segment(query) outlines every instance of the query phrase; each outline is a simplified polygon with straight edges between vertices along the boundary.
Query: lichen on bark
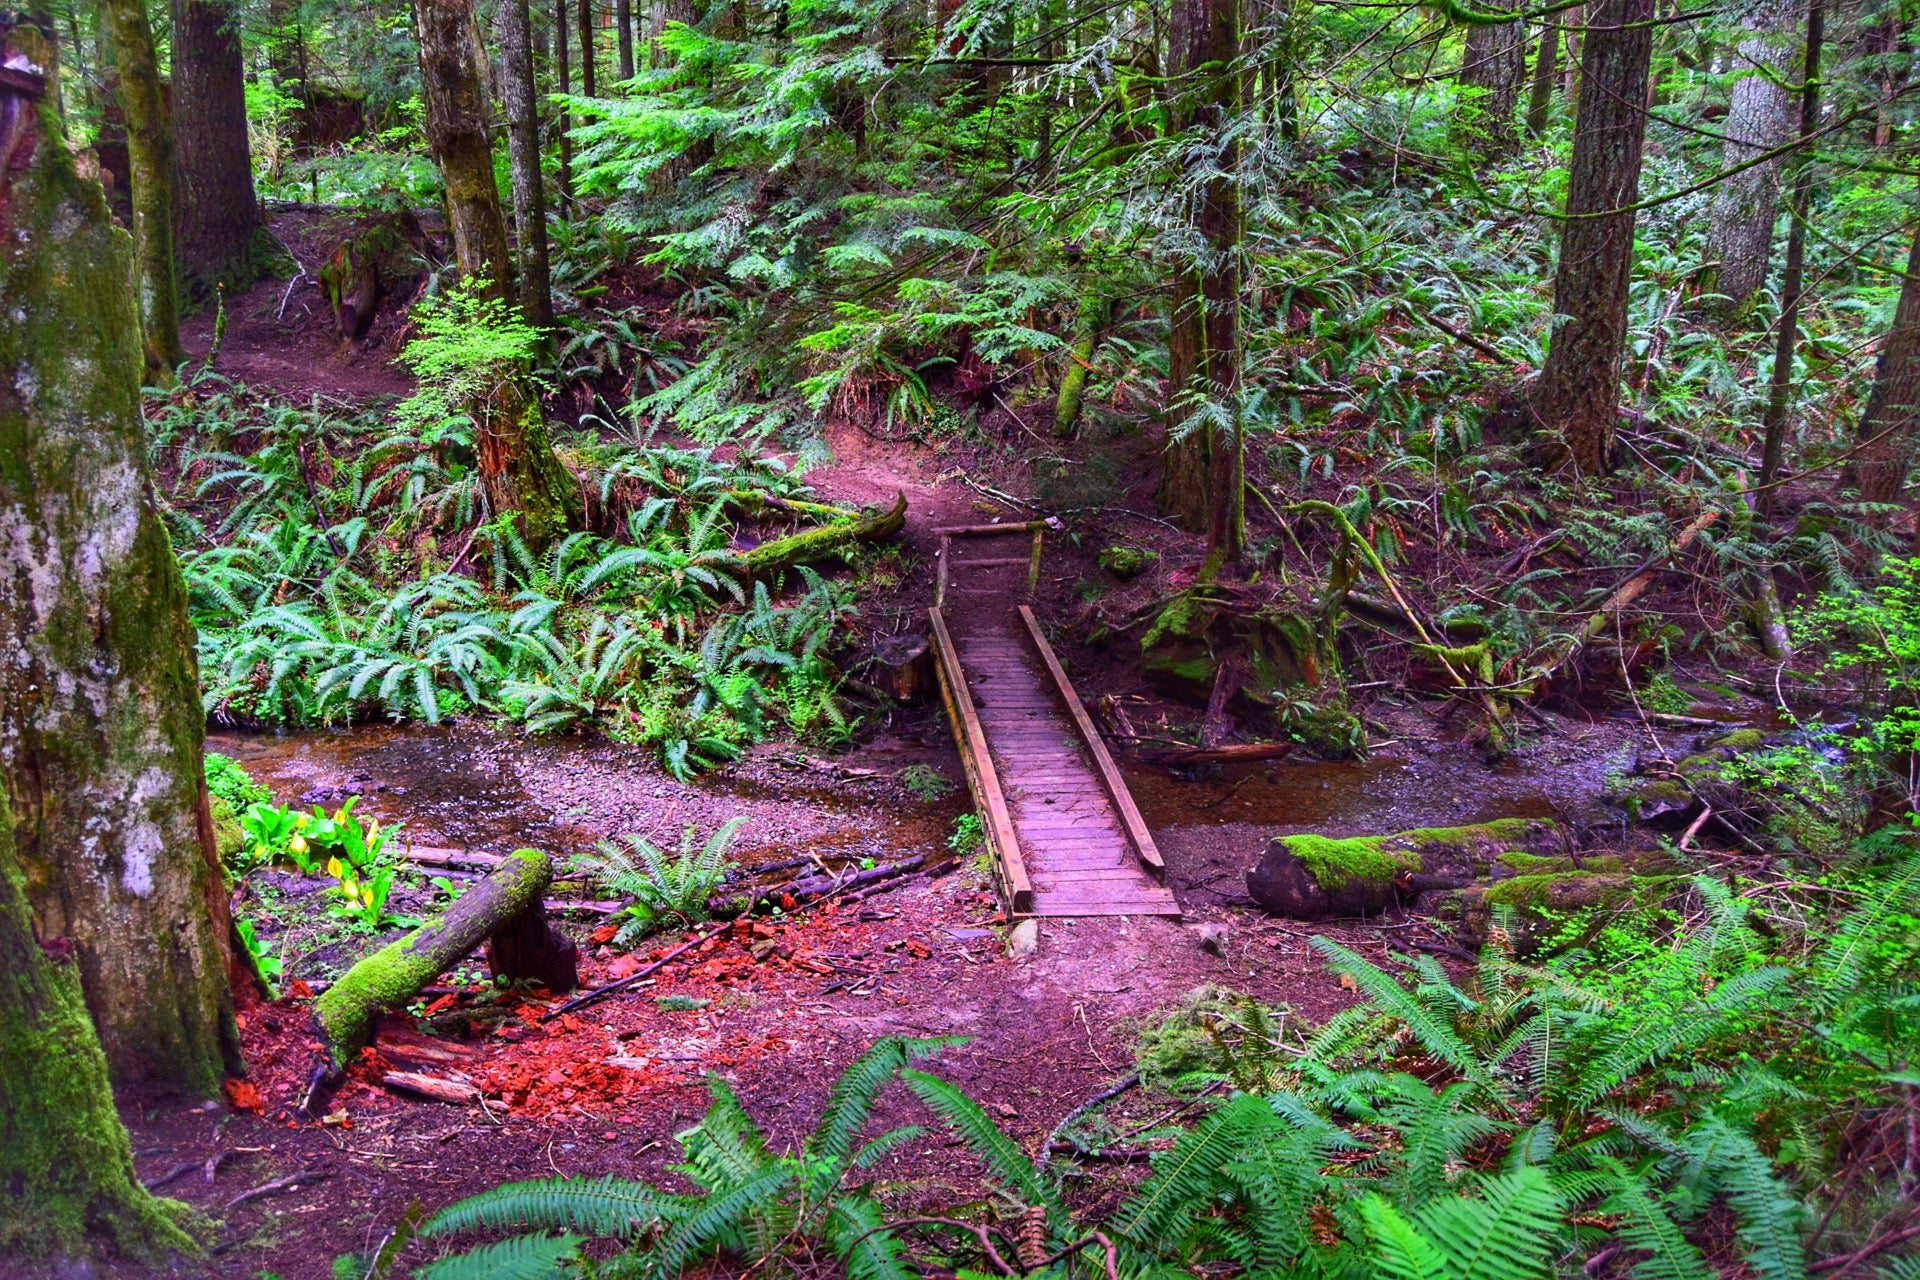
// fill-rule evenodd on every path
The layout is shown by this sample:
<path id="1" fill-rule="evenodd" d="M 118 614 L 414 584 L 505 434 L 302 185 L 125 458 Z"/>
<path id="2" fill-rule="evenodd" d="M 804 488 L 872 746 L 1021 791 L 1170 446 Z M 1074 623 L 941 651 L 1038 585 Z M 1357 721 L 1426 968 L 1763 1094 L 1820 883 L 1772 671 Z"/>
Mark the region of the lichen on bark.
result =
<path id="1" fill-rule="evenodd" d="M 0 283 L 0 369 L 0 718 L 0 770 L 16 821 L 19 859 L 42 939 L 72 939 L 86 1000 L 115 1079 L 212 1096 L 239 1058 L 229 991 L 225 887 L 202 815 L 204 725 L 184 585 L 152 497 L 138 394 L 143 365 L 129 236 L 112 224 L 100 186 L 77 177 L 51 91 L 38 105 L 31 162 L 11 173 Z M 11 35 L 17 44 L 39 39 L 24 26 Z"/>
<path id="2" fill-rule="evenodd" d="M 135 1177 L 129 1138 L 114 1108 L 105 1059 L 88 1018 L 75 965 L 65 947 L 36 939 L 7 799 L 0 792 L 0 1257 L 87 1253 L 108 1244 L 125 1255 L 148 1256 L 197 1247 L 183 1228 L 193 1220 L 186 1207 L 151 1196 Z"/>

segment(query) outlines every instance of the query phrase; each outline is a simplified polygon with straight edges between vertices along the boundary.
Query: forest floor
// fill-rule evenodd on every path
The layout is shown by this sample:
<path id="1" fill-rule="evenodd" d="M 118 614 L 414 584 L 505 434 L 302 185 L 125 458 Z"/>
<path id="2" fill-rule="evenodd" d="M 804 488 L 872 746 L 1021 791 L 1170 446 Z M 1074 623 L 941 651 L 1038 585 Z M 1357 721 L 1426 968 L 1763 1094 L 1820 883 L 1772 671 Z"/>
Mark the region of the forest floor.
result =
<path id="1" fill-rule="evenodd" d="M 1498 768 L 1486 766 L 1438 701 L 1409 696 L 1406 669 L 1366 673 L 1362 711 L 1373 748 L 1364 762 L 1280 761 L 1187 773 L 1124 765 L 1186 913 L 1185 919 L 1044 920 L 1032 953 L 1014 957 L 987 874 L 976 864 L 844 907 L 830 904 L 760 928 L 724 934 L 644 985 L 557 1019 L 524 992 L 425 1049 L 411 1018 L 390 1018 L 378 1052 L 355 1068 L 325 1123 L 294 1118 L 315 1055 L 303 990 L 244 1013 L 249 1076 L 228 1105 L 130 1104 L 125 1109 L 141 1176 L 224 1223 L 210 1262 L 177 1264 L 176 1274 L 321 1280 L 338 1254 L 371 1251 L 416 1200 L 430 1210 L 509 1179 L 610 1173 L 656 1179 L 678 1154 L 672 1136 L 704 1111 L 706 1071 L 728 1080 L 780 1145 L 808 1132 L 838 1071 L 882 1034 L 969 1036 L 933 1067 L 977 1098 L 1030 1150 L 1074 1107 L 1131 1070 L 1137 1028 L 1207 982 L 1245 991 L 1314 1023 L 1352 1000 L 1305 945 L 1320 933 L 1381 959 L 1411 936 L 1406 921 L 1312 925 L 1269 920 L 1250 908 L 1241 876 L 1274 834 L 1363 834 L 1520 816 L 1556 816 L 1603 839 L 1607 780 L 1630 770 L 1651 726 L 1610 716 L 1546 716 Z M 673 780 L 647 752 L 602 741 L 537 741 L 472 723 L 436 729 L 369 728 L 279 736 L 217 732 L 208 746 L 235 757 L 283 803 L 332 804 L 358 793 L 361 814 L 403 821 L 413 842 L 499 853 L 526 844 L 568 854 L 612 834 L 639 833 L 670 847 L 683 827 L 747 818 L 736 847 L 749 864 L 831 845 L 877 858 L 941 854 L 965 793 L 923 800 L 897 776 L 911 764 L 962 778 L 951 734 L 936 705 L 902 709 L 864 731 L 854 749 L 830 758 L 773 742 L 691 784 Z M 406 298 L 388 298 L 366 341 L 342 345 L 310 271 L 339 230 L 323 212 L 283 213 L 276 227 L 309 273 L 294 283 L 269 281 L 232 300 L 215 371 L 293 399 L 401 397 L 410 380 L 390 362 L 404 340 Z M 908 496 L 907 573 L 893 594 L 862 602 L 877 635 L 912 626 L 931 599 L 936 527 L 1029 518 L 1027 473 L 935 447 L 899 444 L 843 425 L 829 436 L 834 460 L 806 477 L 829 502 L 874 504 Z M 1150 515 L 1155 444 L 1105 440 L 1099 511 L 1050 541 L 1038 611 L 1069 625 L 1088 618 L 1097 549 L 1118 538 L 1160 552 L 1159 567 L 1128 589 L 1144 600 L 1191 571 L 1199 544 Z M 937 1127 L 889 1156 L 876 1175 L 901 1210 L 978 1200 L 974 1161 Z M 1164 699 L 1143 680 L 1136 644 L 1086 649 L 1066 626 L 1061 651 L 1086 698 L 1125 698 L 1138 726 L 1193 721 L 1196 709 Z M 486 1098 L 464 1108 L 400 1097 L 376 1083 L 381 1069 L 454 1061 Z M 600 945 L 593 916 L 563 922 L 581 940 L 584 985 L 632 973 L 636 961 Z M 1168 1107 L 1165 1094 L 1136 1089 L 1107 1110 L 1118 1124 L 1141 1123 Z M 1137 1175 L 1138 1165 L 1086 1166 L 1090 1202 Z M 1045 433 L 1002 406 L 980 420 L 987 436 Z M 452 988 L 429 996 L 428 1015 L 475 1013 L 457 974 Z M 925 1122 L 925 1112 L 899 1089 L 875 1123 Z M 185 326 L 189 349 L 205 351 L 214 320 L 203 313 Z M 1203 948 L 1200 924 L 1225 924 L 1224 943 Z M 1759 707 L 1736 703 L 1716 713 L 1736 722 Z"/>

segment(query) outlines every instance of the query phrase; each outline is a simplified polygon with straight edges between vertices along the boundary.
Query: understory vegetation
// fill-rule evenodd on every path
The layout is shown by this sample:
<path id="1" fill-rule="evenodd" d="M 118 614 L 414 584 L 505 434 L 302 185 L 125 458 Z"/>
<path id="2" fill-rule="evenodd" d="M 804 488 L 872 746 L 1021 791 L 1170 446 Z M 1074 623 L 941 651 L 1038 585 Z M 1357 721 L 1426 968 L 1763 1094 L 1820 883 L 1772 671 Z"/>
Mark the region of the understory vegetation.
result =
<path id="1" fill-rule="evenodd" d="M 729 758 L 774 730 L 832 742 L 851 726 L 832 648 L 854 616 L 852 590 L 802 566 L 756 582 L 733 544 L 741 506 L 804 494 L 801 483 L 774 457 L 717 458 L 711 448 L 580 441 L 577 463 L 594 478 L 600 534 L 581 530 L 536 553 L 506 520 L 488 520 L 474 475 L 472 423 L 447 409 L 424 431 L 403 405 L 400 428 L 376 411 L 289 407 L 205 374 L 158 406 L 154 445 L 191 598 L 208 713 L 216 723 L 294 727 L 377 717 L 433 723 L 460 713 L 492 713 L 543 733 L 595 727 L 619 740 L 657 748 L 666 767 L 682 777 Z"/>
<path id="2" fill-rule="evenodd" d="M 1808 1276 L 1807 1250 L 1819 1247 L 1861 1273 L 1905 1280 L 1913 1265 L 1880 1256 L 1913 1235 L 1920 1162 L 1912 1134 L 1920 1001 L 1910 977 L 1920 952 L 1920 859 L 1909 852 L 1855 866 L 1814 917 L 1796 894 L 1696 879 L 1682 921 L 1616 924 L 1592 948 L 1525 965 L 1496 938 L 1464 979 L 1422 956 L 1394 974 L 1325 937 L 1313 943 L 1361 1000 L 1317 1029 L 1241 995 L 1206 990 L 1144 1035 L 1139 1065 L 1201 1118 L 1123 1134 L 1092 1114 L 1058 1133 L 1080 1154 L 1155 1143 L 1151 1174 L 1089 1218 L 1075 1177 L 1036 1161 L 959 1088 L 912 1065 L 956 1041 L 882 1040 L 845 1071 L 802 1150 L 774 1151 L 726 1084 L 714 1077 L 707 1116 L 679 1137 L 690 1194 L 609 1177 L 509 1185 L 442 1210 L 423 1229 L 429 1239 L 480 1231 L 521 1233 L 427 1266 L 423 1278 L 563 1275 L 585 1239 L 612 1238 L 626 1251 L 590 1264 L 592 1275 L 673 1277 L 712 1259 L 778 1271 L 827 1255 L 857 1278 L 903 1280 L 932 1265 L 981 1274 L 1151 1274 L 1163 1268 L 1306 1277 L 1360 1276 L 1423 1280 L 1617 1273 L 1669 1280 L 1743 1272 L 1771 1279 Z M 879 1162 L 920 1130 L 864 1131 L 880 1093 L 897 1079 L 982 1162 L 997 1194 L 987 1208 L 946 1216 L 889 1215 Z"/>

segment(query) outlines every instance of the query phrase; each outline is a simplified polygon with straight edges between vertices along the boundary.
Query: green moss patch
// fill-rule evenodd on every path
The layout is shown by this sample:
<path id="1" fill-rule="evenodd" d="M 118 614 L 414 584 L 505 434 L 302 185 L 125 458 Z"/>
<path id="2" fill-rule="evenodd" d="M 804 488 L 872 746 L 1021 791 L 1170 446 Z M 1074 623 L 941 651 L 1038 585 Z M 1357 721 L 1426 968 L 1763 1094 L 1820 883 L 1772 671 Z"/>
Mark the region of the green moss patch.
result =
<path id="1" fill-rule="evenodd" d="M 1334 838 L 1313 834 L 1282 837 L 1286 848 L 1303 862 L 1318 885 L 1329 893 L 1357 881 L 1383 886 L 1401 872 L 1418 872 L 1421 866 L 1420 856 L 1409 848 L 1389 847 L 1403 838 L 1396 836 Z"/>

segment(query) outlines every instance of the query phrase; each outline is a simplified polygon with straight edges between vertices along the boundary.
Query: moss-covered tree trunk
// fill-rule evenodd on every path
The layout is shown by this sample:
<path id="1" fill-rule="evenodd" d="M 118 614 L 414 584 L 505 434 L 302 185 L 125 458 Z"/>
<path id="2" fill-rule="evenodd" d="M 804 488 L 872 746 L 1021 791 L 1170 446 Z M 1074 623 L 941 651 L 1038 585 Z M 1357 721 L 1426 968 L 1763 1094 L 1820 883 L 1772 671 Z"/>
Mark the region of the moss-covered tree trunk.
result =
<path id="1" fill-rule="evenodd" d="M 514 299 L 514 275 L 494 171 L 488 105 L 481 77 L 470 0 L 414 0 L 429 146 L 443 173 L 450 227 L 462 276 L 485 282 L 487 297 Z M 480 477 L 491 507 L 498 514 L 515 513 L 526 541 L 539 548 L 565 532 L 580 516 L 578 488 L 553 453 L 536 398 L 522 378 L 503 383 L 489 404 L 473 406 L 479 429 L 477 448 Z"/>
<path id="2" fill-rule="evenodd" d="M 1157 497 L 1161 510 L 1183 527 L 1208 534 L 1210 559 L 1238 559 L 1244 539 L 1244 469 L 1241 423 L 1242 336 L 1239 321 L 1243 221 L 1237 179 L 1238 147 L 1228 132 L 1240 109 L 1241 77 L 1234 65 L 1240 46 L 1240 0 L 1174 0 L 1169 37 L 1175 124 L 1198 135 L 1192 166 L 1202 171 L 1195 182 L 1193 219 L 1199 247 L 1180 250 L 1172 304 L 1169 362 L 1169 436 Z"/>
<path id="3" fill-rule="evenodd" d="M 1632 270 L 1636 199 L 1643 156 L 1653 32 L 1654 0 L 1595 0 L 1589 5 L 1581 58 L 1575 132 L 1556 274 L 1551 349 L 1533 393 L 1532 410 L 1540 424 L 1558 434 L 1566 458 L 1581 473 L 1597 474 L 1609 469 L 1620 404 L 1620 368 L 1626 334 L 1628 294 Z"/>
<path id="4" fill-rule="evenodd" d="M 172 123 L 175 152 L 173 203 L 174 244 L 182 290 L 197 303 L 213 299 L 218 285 L 232 296 L 273 270 L 282 253 L 263 223 L 253 184 L 246 116 L 244 68 L 238 14 L 233 6 L 214 0 L 171 0 Z"/>
<path id="5" fill-rule="evenodd" d="M 67 948 L 36 937 L 4 792 L 0 794 L 0 1257 L 88 1253 L 109 1242 L 123 1254 L 150 1255 L 194 1245 L 179 1227 L 178 1206 L 153 1198 L 135 1178 L 129 1138 L 115 1109 L 105 1060 L 87 1014 L 76 967 Z"/>
<path id="6" fill-rule="evenodd" d="M 152 496 L 138 392 L 142 361 L 130 237 L 112 224 L 99 184 L 78 179 L 51 104 L 42 103 L 35 138 L 14 148 L 0 274 L 0 362 L 9 374 L 0 386 L 0 742 L 0 770 L 15 821 L 18 856 L 43 942 L 72 948 L 100 1041 L 116 1080 L 211 1095 L 238 1060 L 230 995 L 226 891 L 212 842 L 202 771 L 204 727 L 184 585 Z"/>
<path id="7" fill-rule="evenodd" d="M 138 277 L 139 306 L 148 368 L 164 382 L 171 382 L 176 368 L 186 359 L 179 336 L 172 224 L 173 143 L 160 81 L 151 26 L 143 0 L 102 0 L 103 16 L 111 31 L 119 80 L 119 98 L 125 117 L 131 188 L 130 195 Z"/>

